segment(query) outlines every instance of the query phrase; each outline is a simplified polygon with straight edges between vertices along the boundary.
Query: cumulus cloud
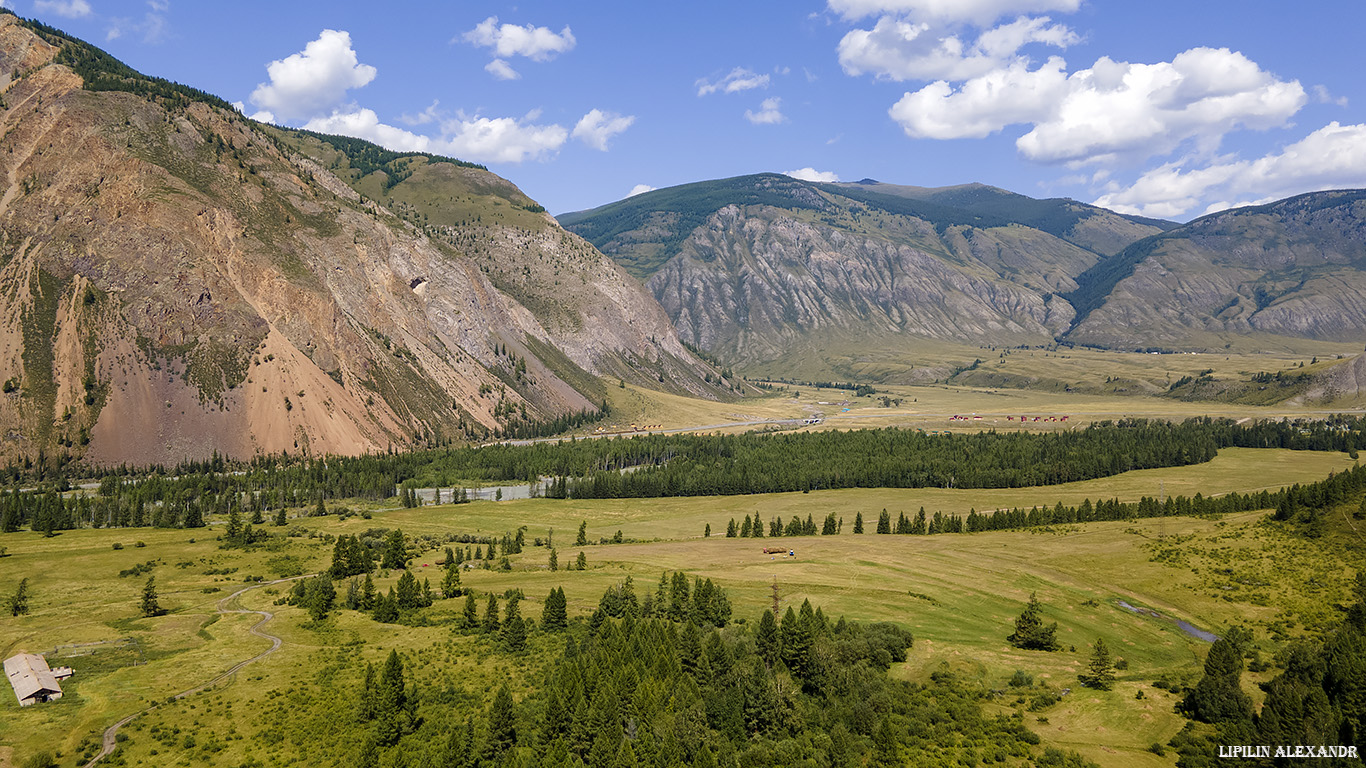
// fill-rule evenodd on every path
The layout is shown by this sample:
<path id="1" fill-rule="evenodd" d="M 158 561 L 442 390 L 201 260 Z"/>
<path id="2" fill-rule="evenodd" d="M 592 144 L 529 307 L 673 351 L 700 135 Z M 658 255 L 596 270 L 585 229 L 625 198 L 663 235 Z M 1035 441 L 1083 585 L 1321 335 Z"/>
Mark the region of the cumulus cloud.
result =
<path id="1" fill-rule="evenodd" d="M 1229 157 L 1219 158 L 1205 166 L 1187 169 L 1180 163 L 1168 163 L 1149 171 L 1126 188 L 1112 182 L 1095 204 L 1121 212 L 1176 219 L 1194 212 L 1212 212 L 1236 205 L 1267 202 L 1300 193 L 1346 187 L 1366 187 L 1366 124 L 1344 125 L 1333 122 L 1282 150 L 1250 161 Z"/>
<path id="2" fill-rule="evenodd" d="M 956 89 L 942 79 L 904 96 L 889 111 L 910 137 L 947 138 L 983 137 L 1016 123 L 1032 126 L 1015 144 L 1025 158 L 1040 162 L 1079 164 L 1110 161 L 1123 157 L 1141 159 L 1171 152 L 1193 139 L 1204 152 L 1213 151 L 1228 132 L 1241 128 L 1264 129 L 1282 125 L 1306 103 L 1307 95 L 1298 81 L 1281 81 L 1241 54 L 1227 49 L 1194 48 L 1158 64 L 1135 64 L 1102 57 L 1090 68 L 1066 75 L 1064 62 L 1056 57 L 1032 71 L 1021 61 L 968 80 Z"/>
<path id="3" fill-rule="evenodd" d="M 403 114 L 398 117 L 399 121 L 411 126 L 428 124 L 436 121 L 439 117 L 438 109 L 439 105 L 439 100 L 435 100 L 423 111 L 415 115 Z"/>
<path id="4" fill-rule="evenodd" d="M 624 116 L 609 112 L 593 109 L 580 119 L 573 130 L 572 137 L 595 149 L 606 152 L 610 139 L 628 129 L 636 121 L 634 116 Z"/>
<path id="5" fill-rule="evenodd" d="M 808 166 L 800 169 L 784 172 L 784 175 L 801 180 L 813 182 L 820 182 L 831 183 L 840 181 L 839 176 L 833 172 L 823 171 L 818 171 L 812 167 Z"/>
<path id="6" fill-rule="evenodd" d="M 766 124 L 777 124 L 783 122 L 785 118 L 780 109 L 781 99 L 777 97 L 762 100 L 759 111 L 745 110 L 744 117 L 755 125 Z"/>
<path id="7" fill-rule="evenodd" d="M 503 59 L 499 58 L 491 61 L 485 66 L 485 70 L 499 80 L 516 80 L 522 76 Z"/>
<path id="8" fill-rule="evenodd" d="M 92 8 L 87 0 L 35 0 L 34 7 L 36 11 L 50 13 L 67 18 L 81 18 L 89 16 L 92 12 Z"/>
<path id="9" fill-rule="evenodd" d="M 521 56 L 540 62 L 548 61 L 575 48 L 576 40 L 567 24 L 558 34 L 546 27 L 537 27 L 530 24 L 523 26 L 508 24 L 499 25 L 497 16 L 490 16 L 462 37 L 467 41 L 479 47 L 490 48 L 498 59 L 505 59 L 514 56 Z"/>
<path id="10" fill-rule="evenodd" d="M 1083 0 L 828 0 L 828 8 L 849 20 L 881 15 L 900 15 L 918 19 L 951 22 L 969 22 L 983 27 L 1002 17 L 1025 14 L 1055 12 L 1076 12 Z"/>
<path id="11" fill-rule="evenodd" d="M 125 17 L 111 19 L 106 32 L 106 40 L 111 41 L 132 34 L 138 35 L 144 43 L 152 44 L 164 40 L 169 29 L 169 25 L 164 14 L 169 8 L 169 3 L 164 0 L 150 0 L 147 4 L 150 9 L 140 21 Z"/>
<path id="12" fill-rule="evenodd" d="M 308 119 L 328 114 L 345 99 L 348 90 L 366 85 L 376 77 L 375 67 L 359 63 L 348 32 L 324 29 L 317 40 L 308 43 L 303 51 L 266 65 L 271 82 L 259 84 L 250 96 L 250 101 L 261 109 L 266 110 L 283 119 Z"/>
<path id="13" fill-rule="evenodd" d="M 532 115 L 525 118 L 492 118 L 462 115 L 442 123 L 440 137 L 429 137 L 381 122 L 375 112 L 369 109 L 355 109 L 309 120 L 303 127 L 308 130 L 351 136 L 368 140 L 392 150 L 425 152 L 453 156 L 476 162 L 501 163 L 519 163 L 531 159 L 544 159 L 556 152 L 568 140 L 569 132 L 558 124 L 536 125 Z"/>
<path id="14" fill-rule="evenodd" d="M 656 190 L 658 188 L 644 184 L 637 184 L 627 193 L 626 197 L 631 197 L 648 192 Z"/>
<path id="15" fill-rule="evenodd" d="M 848 32 L 838 45 L 839 62 L 848 75 L 873 74 L 878 78 L 897 81 L 940 79 L 958 81 L 983 75 L 1014 59 L 1025 45 L 1036 43 L 1064 48 L 1079 41 L 1078 36 L 1067 26 L 1051 23 L 1049 17 L 1021 17 L 1013 22 L 986 30 L 972 43 L 965 42 L 958 34 L 949 34 L 929 24 L 883 16 L 871 30 L 856 29 Z"/>
<path id="16" fill-rule="evenodd" d="M 758 88 L 767 88 L 770 82 L 770 75 L 766 74 L 761 75 L 745 68 L 737 67 L 714 83 L 704 78 L 696 81 L 697 93 L 699 97 L 718 92 L 731 93 Z"/>

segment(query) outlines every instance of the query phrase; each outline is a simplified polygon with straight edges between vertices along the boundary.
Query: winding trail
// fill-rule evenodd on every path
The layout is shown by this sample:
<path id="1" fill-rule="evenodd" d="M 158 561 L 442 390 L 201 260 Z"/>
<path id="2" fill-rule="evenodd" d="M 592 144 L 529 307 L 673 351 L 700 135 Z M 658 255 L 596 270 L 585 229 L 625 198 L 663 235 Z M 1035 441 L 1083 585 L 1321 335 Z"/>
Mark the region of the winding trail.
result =
<path id="1" fill-rule="evenodd" d="M 174 695 L 171 700 L 178 700 L 201 692 L 233 676 L 241 669 L 278 651 L 284 642 L 281 638 L 262 631 L 261 627 L 275 617 L 272 612 L 247 609 L 240 607 L 240 597 L 247 592 L 272 585 L 293 581 L 308 576 L 300 576 L 255 584 L 239 590 L 219 600 L 215 605 L 217 614 L 256 614 L 262 617 L 247 631 L 253 635 L 270 640 L 272 644 L 270 648 L 252 657 L 237 663 L 226 671 L 197 686 Z M 117 736 L 120 729 L 138 717 L 159 708 L 160 704 L 155 704 L 119 720 L 104 731 L 102 750 L 87 762 L 83 768 L 90 768 L 115 751 L 117 743 Z"/>

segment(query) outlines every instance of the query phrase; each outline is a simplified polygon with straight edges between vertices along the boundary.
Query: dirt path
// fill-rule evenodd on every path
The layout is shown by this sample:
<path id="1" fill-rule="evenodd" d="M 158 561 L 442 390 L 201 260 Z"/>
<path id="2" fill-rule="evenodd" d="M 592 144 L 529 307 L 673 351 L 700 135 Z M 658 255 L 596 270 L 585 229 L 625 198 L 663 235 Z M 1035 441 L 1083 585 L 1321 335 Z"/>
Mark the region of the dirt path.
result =
<path id="1" fill-rule="evenodd" d="M 262 618 L 249 629 L 250 634 L 270 640 L 272 644 L 270 648 L 233 666 L 229 669 L 202 684 L 174 695 L 171 699 L 178 700 L 199 693 L 231 677 L 244 667 L 277 652 L 284 643 L 281 638 L 262 631 L 261 627 L 275 617 L 272 612 L 252 610 L 240 607 L 239 598 L 248 591 L 272 585 L 296 580 L 305 576 L 291 578 L 259 583 L 239 590 L 217 602 L 215 611 L 219 614 L 257 614 Z M 90 768 L 112 753 L 116 747 L 118 730 L 141 715 L 156 709 L 161 705 L 154 705 L 127 716 L 113 724 L 103 733 L 103 749 L 85 764 L 85 768 Z"/>

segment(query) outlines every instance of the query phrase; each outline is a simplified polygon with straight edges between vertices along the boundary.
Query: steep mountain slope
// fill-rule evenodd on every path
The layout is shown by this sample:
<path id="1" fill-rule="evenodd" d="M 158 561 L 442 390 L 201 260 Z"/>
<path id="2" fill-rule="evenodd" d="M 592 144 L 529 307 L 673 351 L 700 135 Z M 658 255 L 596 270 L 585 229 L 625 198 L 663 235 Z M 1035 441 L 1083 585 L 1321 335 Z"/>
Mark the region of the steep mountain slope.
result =
<path id="1" fill-rule="evenodd" d="M 1036 201 L 989 188 L 923 190 L 870 183 L 838 185 L 812 184 L 772 173 L 656 190 L 591 211 L 564 215 L 560 221 L 643 279 L 685 339 L 735 365 L 777 360 L 811 345 L 872 346 L 914 338 L 970 343 L 1045 343 L 1071 326 L 1072 307 L 1056 295 L 1076 289 L 1075 277 L 1093 267 L 1103 255 L 1089 246 L 1109 242 L 1123 244 L 1162 228 L 1068 201 Z M 1020 222 L 1015 215 L 1055 229 L 1057 234 Z"/>
<path id="2" fill-rule="evenodd" d="M 1306 194 L 1267 205 L 1237 209 L 1210 215 L 1158 236 L 1138 242 L 1078 278 L 1079 289 L 1068 296 L 1078 308 L 1078 322 L 1065 338 L 1080 343 L 1114 347 L 1160 347 L 1202 349 L 1274 343 L 1274 338 L 1358 342 L 1366 336 L 1366 190 L 1345 190 Z"/>
<path id="3" fill-rule="evenodd" d="M 564 231 L 511 184 L 476 166 L 436 157 L 394 155 L 369 144 L 259 126 L 211 96 L 136 73 L 91 46 L 4 12 L 0 17 L 0 76 L 3 134 L 0 144 L 0 417 L 0 458 L 46 455 L 103 462 L 168 462 L 220 453 L 236 456 L 278 451 L 357 452 L 445 439 L 531 431 L 537 423 L 597 409 L 605 392 L 602 375 L 710 397 L 725 392 L 702 380 L 712 371 L 682 347 L 660 308 L 638 284 L 584 241 Z M 420 188 L 432 204 L 420 223 L 397 193 Z"/>

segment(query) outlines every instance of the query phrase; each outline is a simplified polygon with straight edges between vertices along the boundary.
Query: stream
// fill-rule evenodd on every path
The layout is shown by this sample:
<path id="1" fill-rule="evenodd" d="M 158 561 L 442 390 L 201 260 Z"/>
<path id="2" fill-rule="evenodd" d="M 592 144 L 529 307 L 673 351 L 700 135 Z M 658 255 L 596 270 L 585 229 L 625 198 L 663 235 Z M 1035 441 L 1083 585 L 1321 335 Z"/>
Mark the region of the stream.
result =
<path id="1" fill-rule="evenodd" d="M 1183 632 L 1188 635 L 1204 642 L 1212 643 L 1219 639 L 1217 635 L 1197 627 L 1185 621 L 1166 616 L 1152 609 L 1135 607 L 1123 600 L 1118 600 L 1117 604 L 1124 609 L 1135 614 L 1172 622 Z"/>

